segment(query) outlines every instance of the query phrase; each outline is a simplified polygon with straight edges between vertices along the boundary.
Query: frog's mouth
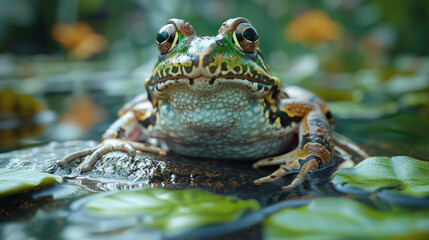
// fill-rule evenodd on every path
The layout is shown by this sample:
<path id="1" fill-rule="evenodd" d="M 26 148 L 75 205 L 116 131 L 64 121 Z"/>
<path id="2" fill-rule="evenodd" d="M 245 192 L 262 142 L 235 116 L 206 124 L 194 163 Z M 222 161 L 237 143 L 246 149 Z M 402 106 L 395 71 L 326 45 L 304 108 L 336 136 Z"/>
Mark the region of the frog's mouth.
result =
<path id="1" fill-rule="evenodd" d="M 155 68 L 150 77 L 146 82 L 146 88 L 157 97 L 164 95 L 167 90 L 177 84 L 185 84 L 200 91 L 209 91 L 216 90 L 218 86 L 227 84 L 240 85 L 247 87 L 250 93 L 259 97 L 263 97 L 272 90 L 275 91 L 280 89 L 280 82 L 278 78 L 272 76 L 263 69 L 255 64 L 239 64 L 235 65 L 229 64 L 225 60 L 224 62 L 215 64 L 211 61 L 204 62 L 203 55 L 191 60 L 185 64 L 181 63 L 177 63 L 165 65 L 159 65 Z M 180 61 L 183 62 L 187 59 Z"/>
<path id="2" fill-rule="evenodd" d="M 193 91 L 197 94 L 207 95 L 225 88 L 242 88 L 247 89 L 248 95 L 256 97 L 264 97 L 269 93 L 273 86 L 265 83 L 260 82 L 256 80 L 240 77 L 234 76 L 226 77 L 222 77 L 212 78 L 203 77 L 191 78 L 179 78 L 163 79 L 155 82 L 147 86 L 151 93 L 158 98 L 162 98 L 169 95 L 170 89 L 187 88 Z"/>

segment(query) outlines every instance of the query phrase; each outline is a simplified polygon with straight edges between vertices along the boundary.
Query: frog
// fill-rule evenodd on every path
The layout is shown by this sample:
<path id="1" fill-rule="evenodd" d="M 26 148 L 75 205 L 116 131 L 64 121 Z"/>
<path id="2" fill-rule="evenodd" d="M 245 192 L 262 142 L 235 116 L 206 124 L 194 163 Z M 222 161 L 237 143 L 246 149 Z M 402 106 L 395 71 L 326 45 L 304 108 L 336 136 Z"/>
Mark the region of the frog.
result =
<path id="1" fill-rule="evenodd" d="M 302 184 L 312 172 L 327 165 L 332 161 L 335 147 L 333 136 L 334 119 L 325 102 L 313 93 L 303 88 L 295 86 L 283 87 L 280 79 L 272 75 L 259 47 L 260 38 L 257 31 L 248 19 L 240 17 L 227 20 L 221 25 L 216 36 L 197 36 L 191 24 L 184 20 L 172 18 L 156 34 L 155 41 L 159 54 L 158 59 L 150 76 L 143 82 L 147 93 L 142 93 L 126 104 L 119 110 L 118 119 L 105 131 L 98 146 L 69 154 L 57 162 L 63 168 L 75 159 L 89 155 L 80 165 L 80 172 L 89 172 L 102 155 L 112 151 L 123 151 L 132 156 L 146 151 L 164 156 L 170 151 L 190 158 L 230 161 L 254 162 L 252 166 L 256 169 L 267 166 L 279 166 L 274 172 L 253 181 L 254 185 L 260 185 L 280 179 L 287 175 L 295 173 L 293 180 L 281 189 L 291 190 Z M 299 139 L 291 150 L 292 139 Z"/>

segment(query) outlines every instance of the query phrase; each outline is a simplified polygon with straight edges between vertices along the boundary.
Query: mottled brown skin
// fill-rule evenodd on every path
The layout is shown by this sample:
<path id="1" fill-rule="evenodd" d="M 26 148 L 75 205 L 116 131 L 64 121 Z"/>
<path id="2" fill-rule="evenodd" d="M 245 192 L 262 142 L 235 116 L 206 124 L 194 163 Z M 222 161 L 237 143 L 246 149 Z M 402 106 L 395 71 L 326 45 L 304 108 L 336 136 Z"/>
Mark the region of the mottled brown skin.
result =
<path id="1" fill-rule="evenodd" d="M 315 95 L 310 92 L 298 87 L 293 86 L 284 88 L 280 97 L 279 112 L 283 113 L 290 117 L 301 118 L 298 135 L 299 137 L 299 142 L 296 149 L 283 155 L 267 158 L 259 161 L 254 164 L 254 169 L 263 166 L 282 165 L 279 169 L 268 176 L 255 180 L 254 183 L 258 185 L 276 180 L 284 176 L 293 171 L 300 171 L 290 185 L 283 187 L 284 190 L 294 188 L 305 180 L 310 172 L 328 164 L 331 159 L 334 146 L 333 145 L 331 130 L 334 121 L 324 102 Z"/>

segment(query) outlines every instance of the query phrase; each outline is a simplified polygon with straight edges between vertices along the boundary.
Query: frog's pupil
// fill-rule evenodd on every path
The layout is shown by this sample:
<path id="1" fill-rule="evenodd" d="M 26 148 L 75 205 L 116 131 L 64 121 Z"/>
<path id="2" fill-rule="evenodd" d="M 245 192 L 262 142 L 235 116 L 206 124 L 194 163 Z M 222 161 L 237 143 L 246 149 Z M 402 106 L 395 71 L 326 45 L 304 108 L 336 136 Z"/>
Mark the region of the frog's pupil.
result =
<path id="1" fill-rule="evenodd" d="M 166 40 L 168 39 L 169 35 L 169 33 L 165 30 L 163 30 L 159 32 L 156 38 L 156 40 L 158 43 L 162 43 Z"/>
<path id="2" fill-rule="evenodd" d="M 256 41 L 258 38 L 258 36 L 255 30 L 256 29 L 251 28 L 247 28 L 243 33 L 243 37 L 248 40 L 252 42 Z"/>

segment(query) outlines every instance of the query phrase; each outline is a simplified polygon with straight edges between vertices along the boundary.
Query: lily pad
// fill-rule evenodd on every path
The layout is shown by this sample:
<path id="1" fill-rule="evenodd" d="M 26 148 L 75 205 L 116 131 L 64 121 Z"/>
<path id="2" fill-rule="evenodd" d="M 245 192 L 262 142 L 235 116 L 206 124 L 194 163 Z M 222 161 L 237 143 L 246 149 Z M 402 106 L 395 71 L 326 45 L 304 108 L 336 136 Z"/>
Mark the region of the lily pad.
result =
<path id="1" fill-rule="evenodd" d="M 134 191 L 125 191 L 117 192 L 92 199 L 84 205 L 84 209 L 91 215 L 98 217 L 129 217 L 141 215 L 145 216 L 140 219 L 143 226 L 154 228 L 169 232 L 181 231 L 214 224 L 218 224 L 230 222 L 237 220 L 249 211 L 255 211 L 259 209 L 259 204 L 254 200 L 240 200 L 227 196 L 216 195 L 198 190 L 193 189 L 181 190 L 170 190 L 158 188 L 148 188 Z"/>
<path id="2" fill-rule="evenodd" d="M 0 197 L 2 197 L 24 192 L 46 186 L 54 185 L 52 184 L 56 183 L 62 183 L 61 177 L 49 174 L 37 172 L 30 170 L 13 170 L 2 168 L 0 168 Z"/>
<path id="3" fill-rule="evenodd" d="M 429 162 L 421 161 L 411 157 L 403 156 L 396 156 L 394 157 L 374 157 L 368 158 L 356 165 L 355 167 L 347 169 L 340 169 L 332 175 L 333 183 L 335 185 L 347 184 L 369 192 L 374 192 L 381 189 L 388 189 L 387 192 L 403 194 L 412 197 L 421 198 L 425 198 L 429 196 Z"/>
<path id="4" fill-rule="evenodd" d="M 321 198 L 313 201 L 307 205 L 297 208 L 285 208 L 269 217 L 264 222 L 264 239 L 331 239 L 388 239 L 426 239 L 429 233 L 429 209 L 401 208 L 398 207 L 390 210 L 377 210 L 351 199 L 343 198 Z"/>

